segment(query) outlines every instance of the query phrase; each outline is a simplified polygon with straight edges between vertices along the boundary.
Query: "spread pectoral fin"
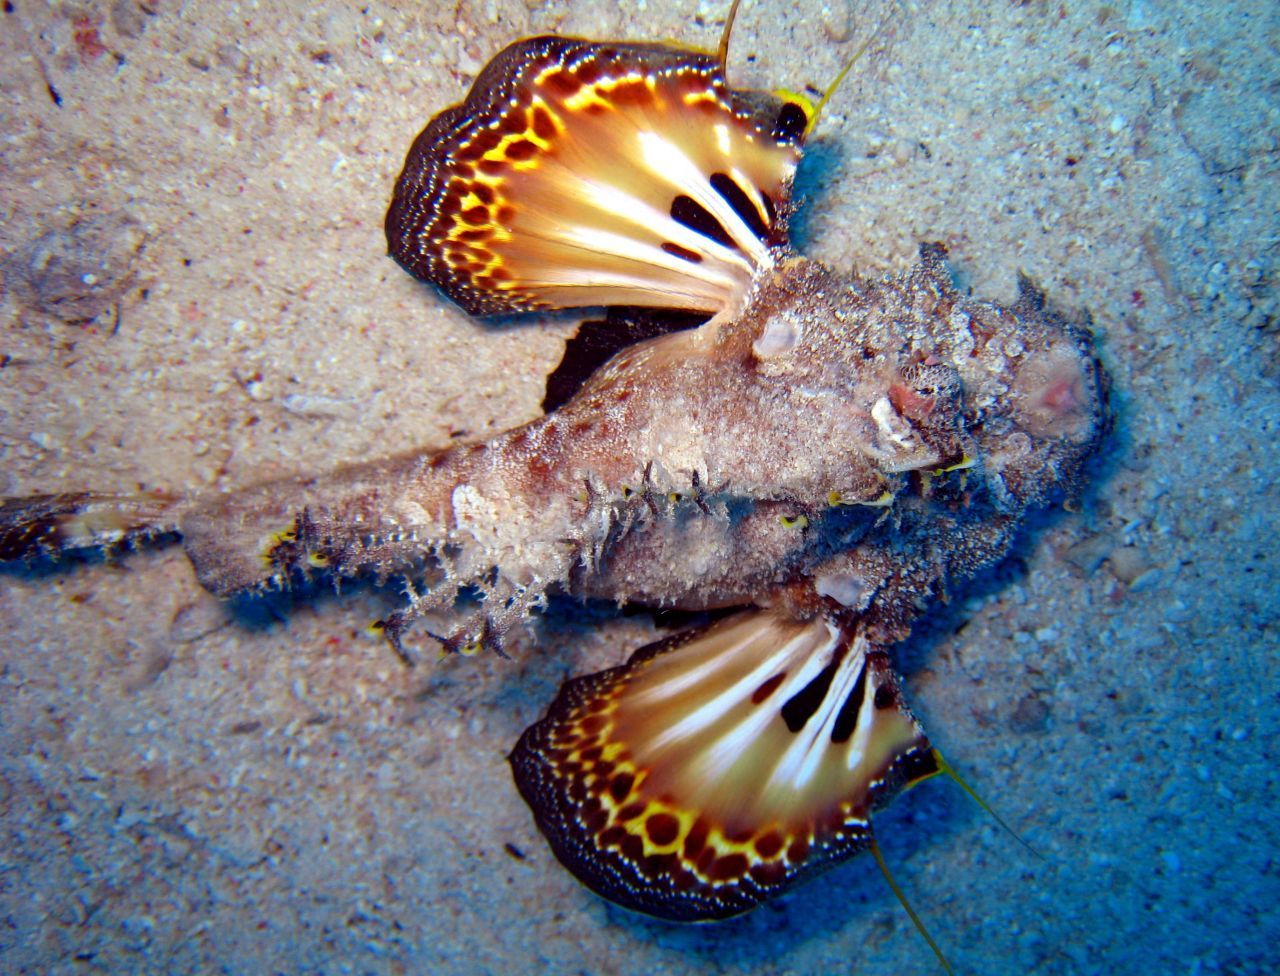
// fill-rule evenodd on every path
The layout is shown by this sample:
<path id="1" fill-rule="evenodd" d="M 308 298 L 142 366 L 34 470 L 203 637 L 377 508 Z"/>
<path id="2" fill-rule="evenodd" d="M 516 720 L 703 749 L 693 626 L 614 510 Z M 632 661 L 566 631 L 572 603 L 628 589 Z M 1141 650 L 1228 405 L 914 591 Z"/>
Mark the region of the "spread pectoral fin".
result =
<path id="1" fill-rule="evenodd" d="M 412 274 L 435 283 L 467 310 L 477 315 L 587 306 L 647 306 L 716 314 L 741 301 L 757 272 L 771 263 L 770 248 L 785 242 L 791 183 L 807 127 L 807 104 L 772 95 L 729 88 L 716 56 L 657 44 L 595 43 L 563 37 L 537 37 L 515 43 L 495 58 L 478 77 L 464 103 L 436 116 L 415 142 L 397 184 L 385 225 L 391 254 Z"/>
<path id="2" fill-rule="evenodd" d="M 871 839 L 870 815 L 904 787 L 937 771 L 929 741 L 904 705 L 886 655 L 851 626 L 823 616 L 800 620 L 782 609 L 751 609 L 640 649 L 626 665 L 567 683 L 543 719 L 526 731 L 510 757 L 515 780 L 560 861 L 591 889 L 624 907 L 671 920 L 694 921 L 729 917 L 749 910 L 797 881 L 867 848 Z"/>

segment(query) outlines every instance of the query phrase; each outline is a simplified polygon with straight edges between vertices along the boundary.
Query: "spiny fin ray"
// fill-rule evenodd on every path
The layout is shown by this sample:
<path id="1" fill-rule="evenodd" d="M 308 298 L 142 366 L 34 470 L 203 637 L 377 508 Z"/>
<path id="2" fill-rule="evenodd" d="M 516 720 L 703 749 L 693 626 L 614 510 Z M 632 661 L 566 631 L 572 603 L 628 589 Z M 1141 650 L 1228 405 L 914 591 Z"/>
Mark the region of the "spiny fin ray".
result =
<path id="1" fill-rule="evenodd" d="M 945 972 L 951 976 L 955 973 L 949 962 L 910 903 L 892 875 L 877 842 L 872 838 L 869 843 L 869 847 L 886 882 L 897 899 L 910 918 L 916 929 L 932 950 Z"/>

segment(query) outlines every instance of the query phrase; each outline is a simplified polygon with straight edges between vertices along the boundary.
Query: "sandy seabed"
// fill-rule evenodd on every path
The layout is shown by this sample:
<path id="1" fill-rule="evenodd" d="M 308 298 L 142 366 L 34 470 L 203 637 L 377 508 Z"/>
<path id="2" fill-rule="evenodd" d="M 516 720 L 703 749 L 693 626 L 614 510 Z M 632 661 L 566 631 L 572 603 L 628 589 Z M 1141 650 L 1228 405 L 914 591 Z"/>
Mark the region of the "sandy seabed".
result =
<path id="1" fill-rule="evenodd" d="M 1270 974 L 1280 969 L 1278 755 L 1277 425 L 1280 421 L 1280 10 L 1274 3 L 1040 2 L 875 6 L 746 0 L 732 48 L 731 78 L 738 87 L 823 86 L 877 23 L 881 40 L 833 100 L 798 180 L 808 205 L 796 229 L 801 248 L 835 268 L 873 274 L 908 266 L 920 240 L 945 241 L 960 282 L 982 296 L 1010 302 L 1022 269 L 1060 306 L 1090 310 L 1113 383 L 1118 427 L 1079 502 L 1038 517 L 1011 559 L 958 592 L 899 654 L 910 700 L 938 746 L 1047 860 L 1035 860 L 953 787 L 935 780 L 902 799 L 876 821 L 889 863 L 959 970 L 995 974 Z M 511 783 L 503 756 L 568 675 L 615 663 L 657 631 L 648 618 L 547 616 L 512 648 L 515 661 L 450 659 L 407 670 L 362 629 L 395 599 L 372 589 L 303 601 L 278 618 L 235 616 L 198 587 L 180 550 L 0 576 L 0 965 L 2 972 L 789 974 L 937 972 L 936 964 L 868 859 L 855 860 L 741 921 L 687 929 L 636 919 L 583 891 L 549 854 Z M 550 32 L 715 44 L 722 3 L 179 3 L 162 0 L 42 4 L 15 0 L 0 17 L 0 495 L 68 490 L 217 489 L 500 430 L 531 418 L 574 320 L 474 322 L 386 258 L 381 217 L 409 141 L 434 112 L 459 98 L 488 57 L 516 36 Z"/>

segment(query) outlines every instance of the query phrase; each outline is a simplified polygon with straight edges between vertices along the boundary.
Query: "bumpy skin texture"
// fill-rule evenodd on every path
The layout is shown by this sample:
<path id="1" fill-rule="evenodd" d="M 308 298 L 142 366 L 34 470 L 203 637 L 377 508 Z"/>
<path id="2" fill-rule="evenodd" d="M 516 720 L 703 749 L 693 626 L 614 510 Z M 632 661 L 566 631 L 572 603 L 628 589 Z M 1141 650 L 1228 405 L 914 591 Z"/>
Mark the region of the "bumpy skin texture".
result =
<path id="1" fill-rule="evenodd" d="M 648 341 L 619 353 L 558 411 L 483 443 L 355 466 L 329 475 L 277 482 L 210 499 L 140 507 L 154 521 L 117 534 L 124 538 L 175 522 L 202 585 L 221 597 L 285 586 L 299 574 L 422 576 L 429 584 L 413 611 L 448 608 L 461 586 L 477 586 L 487 598 L 480 616 L 459 626 L 454 642 L 488 641 L 495 644 L 553 589 L 624 602 L 698 610 L 751 603 L 770 590 L 828 571 L 817 567 L 864 561 L 863 550 L 893 554 L 893 600 L 882 592 L 871 611 L 890 620 L 903 616 L 907 593 L 926 594 L 948 573 L 966 574 L 1001 554 L 1026 507 L 1072 485 L 1105 426 L 1102 385 L 1086 332 L 1047 312 L 1029 285 L 1013 310 L 965 298 L 952 288 L 940 250 L 926 248 L 924 263 L 904 276 L 873 282 L 842 282 L 813 262 L 783 254 L 739 317 Z M 66 532 L 73 511 L 36 499 L 8 503 L 0 516 L 8 557 L 111 539 Z M 881 570 L 857 570 L 872 590 L 888 585 Z M 929 475 L 971 461 L 966 469 Z"/>
<path id="2" fill-rule="evenodd" d="M 448 607 L 460 586 L 476 586 L 488 595 L 482 616 L 458 629 L 457 641 L 499 640 L 551 588 L 619 601 L 698 610 L 749 603 L 768 590 L 814 574 L 822 560 L 849 561 L 856 542 L 896 552 L 895 592 L 931 591 L 931 577 L 971 571 L 1001 554 L 1025 507 L 1073 483 L 1103 429 L 1102 386 L 1085 331 L 1047 312 L 1029 285 L 1014 310 L 970 300 L 953 290 L 940 251 L 926 250 L 924 264 L 904 276 L 871 283 L 843 283 L 813 262 L 785 256 L 739 318 L 659 338 L 621 352 L 559 411 L 479 445 L 352 468 L 324 478 L 277 483 L 195 505 L 180 518 L 185 545 L 203 585 L 222 596 L 286 583 L 293 574 L 322 566 L 337 574 L 427 572 L 431 585 L 421 609 Z M 934 477 L 920 475 L 968 462 L 973 466 Z"/>
<path id="3" fill-rule="evenodd" d="M 715 458 L 747 479 L 746 490 L 717 492 L 701 518 L 651 520 L 620 537 L 581 588 L 611 598 L 646 597 L 689 607 L 753 602 L 762 609 L 639 650 L 625 666 L 570 682 L 540 721 L 525 732 L 510 758 L 516 782 L 558 858 L 590 888 L 631 909 L 677 921 L 720 919 L 742 913 L 871 845 L 873 813 L 908 785 L 939 771 L 936 755 L 903 702 L 886 653 L 946 585 L 1006 553 L 1025 508 L 1072 484 L 1105 427 L 1103 383 L 1086 333 L 1045 311 L 1040 295 L 1025 281 L 1013 310 L 968 300 L 953 290 L 939 248 L 925 248 L 922 265 L 902 278 L 844 286 L 813 265 L 790 261 L 736 323 L 719 331 L 703 353 L 733 405 L 712 414 L 710 426 L 675 439 L 700 460 Z M 583 392 L 602 407 L 621 384 L 606 373 Z M 690 373 L 679 388 L 697 388 Z"/>
<path id="4" fill-rule="evenodd" d="M 825 794 L 795 790 L 817 813 L 783 828 L 770 813 L 732 833 L 704 815 L 686 770 L 728 743 L 768 780 L 793 741 L 778 724 L 805 694 L 798 684 L 771 700 L 762 683 L 736 725 L 695 729 L 688 748 L 646 760 L 645 745 L 661 732 L 587 725 L 626 705 L 631 685 L 657 656 L 680 653 L 680 642 L 641 650 L 626 667 L 572 682 L 511 754 L 517 784 L 560 860 L 594 890 L 628 907 L 674 920 L 704 920 L 738 914 L 868 846 L 871 814 L 908 784 L 937 770 L 927 740 L 902 703 L 885 653 L 951 579 L 967 575 L 1005 553 L 1028 506 L 1072 487 L 1105 428 L 1105 387 L 1086 331 L 1050 313 L 1029 283 L 1013 309 L 971 300 L 952 288 L 940 248 L 924 248 L 922 264 L 905 275 L 874 282 L 842 282 L 812 262 L 781 252 L 740 315 L 648 341 L 619 353 L 558 411 L 484 443 L 356 466 L 325 477 L 278 482 L 204 501 L 132 500 L 83 495 L 10 501 L 0 508 L 0 553 L 10 557 L 178 532 L 202 584 L 221 597 L 263 590 L 313 573 L 399 575 L 416 581 L 409 608 L 387 622 L 392 643 L 416 614 L 450 608 L 464 585 L 482 591 L 482 609 L 443 639 L 454 650 L 496 649 L 553 588 L 586 597 L 698 610 L 748 605 L 837 634 L 828 671 L 845 661 L 876 671 L 892 694 L 858 722 L 879 749 L 855 752 L 857 776 Z M 849 693 L 847 684 L 820 687 L 828 723 L 808 734 L 817 748 L 839 749 L 828 720 Z M 678 822 L 681 830 L 661 849 L 643 834 L 647 824 Z M 602 807 L 618 762 L 633 770 L 609 812 Z M 741 733 L 761 715 L 772 715 L 772 738 Z M 705 706 L 686 701 L 667 726 L 687 721 Z M 665 775 L 681 786 L 671 795 L 644 789 Z M 716 651 L 730 673 L 740 647 Z M 758 851 L 781 835 L 787 843 L 766 859 Z M 803 662 L 793 660 L 775 675 L 794 678 Z M 726 693 L 712 680 L 707 700 Z"/>

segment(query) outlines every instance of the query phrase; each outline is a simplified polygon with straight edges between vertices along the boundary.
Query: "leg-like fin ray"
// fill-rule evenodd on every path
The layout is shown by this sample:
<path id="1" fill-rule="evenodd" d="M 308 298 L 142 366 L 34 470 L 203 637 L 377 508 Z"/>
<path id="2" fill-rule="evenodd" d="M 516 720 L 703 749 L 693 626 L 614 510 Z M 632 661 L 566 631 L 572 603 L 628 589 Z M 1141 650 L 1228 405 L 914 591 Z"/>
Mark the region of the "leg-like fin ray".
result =
<path id="1" fill-rule="evenodd" d="M 954 975 L 954 970 L 907 899 L 903 891 L 893 878 L 877 842 L 871 837 L 869 847 L 885 880 L 901 905 L 911 919 L 917 930 L 933 951 L 946 973 Z"/>
<path id="2" fill-rule="evenodd" d="M 1047 858 L 1009 826 L 1007 822 L 997 814 L 987 801 L 972 788 L 944 758 L 935 748 L 934 753 L 934 759 L 940 773 L 949 777 L 1003 829 L 1028 851 L 1038 859 L 1045 862 Z"/>

